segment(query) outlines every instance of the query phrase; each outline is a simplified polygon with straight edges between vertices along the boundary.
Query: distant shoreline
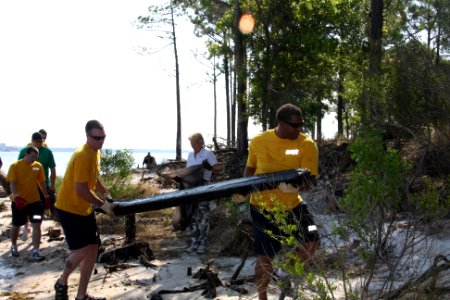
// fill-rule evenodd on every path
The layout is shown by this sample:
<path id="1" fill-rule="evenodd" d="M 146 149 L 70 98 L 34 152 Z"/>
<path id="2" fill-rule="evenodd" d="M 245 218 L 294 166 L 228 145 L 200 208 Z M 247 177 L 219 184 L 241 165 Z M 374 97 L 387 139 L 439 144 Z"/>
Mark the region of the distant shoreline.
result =
<path id="1" fill-rule="evenodd" d="M 146 152 L 157 153 L 176 152 L 176 150 L 174 149 L 126 149 L 127 150 L 131 151 L 134 153 L 148 153 Z M 3 145 L 5 144 L 0 144 L 0 152 L 15 152 L 19 151 L 24 147 L 8 146 Z M 54 147 L 50 147 L 50 149 L 54 152 L 73 152 L 78 148 L 66 148 Z M 111 150 L 116 151 L 121 150 L 126 150 L 125 149 L 112 149 Z M 182 152 L 188 152 L 192 150 L 190 150 L 182 150 Z M 109 148 L 105 148 L 102 150 L 110 150 L 110 149 Z"/>

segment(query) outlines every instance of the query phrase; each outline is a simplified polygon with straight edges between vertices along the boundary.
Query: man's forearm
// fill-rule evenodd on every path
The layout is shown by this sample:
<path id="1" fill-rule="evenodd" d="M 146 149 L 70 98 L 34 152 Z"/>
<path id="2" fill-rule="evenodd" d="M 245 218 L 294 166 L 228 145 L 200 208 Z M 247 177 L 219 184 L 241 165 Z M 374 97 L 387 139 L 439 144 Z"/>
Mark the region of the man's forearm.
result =
<path id="1" fill-rule="evenodd" d="M 244 177 L 253 176 L 255 173 L 256 168 L 255 170 L 255 168 L 245 167 L 243 175 Z"/>

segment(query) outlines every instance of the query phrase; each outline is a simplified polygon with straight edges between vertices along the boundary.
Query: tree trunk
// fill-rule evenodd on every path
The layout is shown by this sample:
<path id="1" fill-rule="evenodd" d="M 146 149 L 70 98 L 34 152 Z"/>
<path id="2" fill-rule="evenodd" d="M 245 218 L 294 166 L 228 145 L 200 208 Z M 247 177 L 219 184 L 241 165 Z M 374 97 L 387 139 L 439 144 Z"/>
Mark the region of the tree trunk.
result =
<path id="1" fill-rule="evenodd" d="M 319 144 L 322 142 L 322 117 L 323 119 L 322 113 L 323 112 L 319 111 L 317 113 L 317 126 L 316 135 L 316 139 Z"/>
<path id="2" fill-rule="evenodd" d="M 437 30 L 436 41 L 436 52 L 435 65 L 439 65 L 440 60 L 441 32 L 441 26 L 440 21 L 441 9 L 440 4 L 438 0 L 435 1 L 436 17 Z"/>
<path id="3" fill-rule="evenodd" d="M 124 245 L 128 245 L 129 244 L 134 243 L 136 235 L 136 227 L 135 223 L 136 221 L 135 214 L 128 214 L 130 215 L 125 215 L 124 219 L 125 225 L 124 223 L 125 231 L 125 236 Z"/>
<path id="4" fill-rule="evenodd" d="M 383 14 L 384 0 L 371 0 L 371 21 L 369 43 L 370 47 L 369 60 L 369 78 L 373 75 L 381 75 L 382 45 Z"/>
<path id="5" fill-rule="evenodd" d="M 214 106 L 214 141 L 217 141 L 217 90 L 216 92 L 217 87 L 217 83 L 216 66 L 216 57 L 214 54 L 213 63 L 213 88 Z"/>
<path id="6" fill-rule="evenodd" d="M 339 77 L 338 88 L 338 92 L 337 111 L 337 118 L 338 128 L 337 135 L 341 137 L 342 136 L 344 135 L 343 128 L 343 122 L 344 104 L 344 100 L 342 96 L 343 90 L 344 92 L 344 87 L 342 83 L 342 79 L 340 78 Z"/>
<path id="7" fill-rule="evenodd" d="M 232 123 L 231 116 L 231 109 L 230 88 L 230 82 L 229 77 L 230 79 L 229 64 L 228 66 L 229 60 L 227 52 L 226 54 L 225 52 L 223 64 L 224 66 L 225 88 L 226 98 L 226 105 L 227 127 L 227 147 L 230 147 L 231 135 L 231 121 Z M 226 40 L 227 39 L 226 34 L 224 34 L 225 46 L 227 48 L 228 48 Z"/>
<path id="8" fill-rule="evenodd" d="M 235 24 L 236 31 L 235 42 L 235 64 L 237 79 L 237 101 L 238 109 L 237 144 L 237 156 L 243 157 L 247 154 L 248 148 L 248 122 L 246 98 L 246 76 L 245 57 L 246 53 L 242 34 L 239 30 L 239 21 L 241 14 L 239 0 L 236 0 L 236 9 L 235 13 L 236 17 Z"/>
<path id="9" fill-rule="evenodd" d="M 276 188 L 281 182 L 290 183 L 304 192 L 314 186 L 311 175 L 307 169 L 292 169 L 290 170 L 262 174 L 212 183 L 192 188 L 180 190 L 173 192 L 154 195 L 149 197 L 126 201 L 121 201 L 115 202 L 114 212 L 117 216 L 163 209 L 186 204 L 197 203 L 201 201 L 211 201 L 217 199 L 230 197 L 235 194 L 246 195 L 255 191 L 261 191 Z"/>
<path id="10" fill-rule="evenodd" d="M 369 85 L 365 95 L 366 99 L 366 103 L 369 115 L 369 120 L 378 125 L 382 122 L 382 114 L 380 102 L 382 94 L 379 86 L 382 73 L 381 63 L 382 61 L 382 40 L 383 18 L 384 0 L 371 0 L 371 17 L 369 41 L 369 60 L 368 81 Z"/>
<path id="11" fill-rule="evenodd" d="M 231 131 L 232 135 L 232 143 L 235 147 L 236 143 L 236 105 L 236 98 L 237 100 L 236 93 L 236 81 L 237 74 L 236 76 L 236 71 L 232 71 L 232 97 L 232 101 L 231 99 L 232 104 L 231 109 L 232 107 L 232 111 L 231 113 L 232 119 L 231 123 L 232 127 Z M 232 70 L 233 70 L 233 68 L 229 68 Z M 230 64 L 231 66 L 231 61 Z"/>
<path id="12" fill-rule="evenodd" d="M 170 6 L 171 18 L 172 34 L 172 38 L 174 50 L 175 65 L 176 83 L 176 91 L 177 113 L 177 123 L 176 146 L 176 160 L 181 160 L 182 158 L 181 149 L 182 151 L 181 136 L 181 110 L 180 87 L 180 77 L 178 57 L 177 49 L 176 34 L 174 18 L 174 13 L 172 3 Z"/>

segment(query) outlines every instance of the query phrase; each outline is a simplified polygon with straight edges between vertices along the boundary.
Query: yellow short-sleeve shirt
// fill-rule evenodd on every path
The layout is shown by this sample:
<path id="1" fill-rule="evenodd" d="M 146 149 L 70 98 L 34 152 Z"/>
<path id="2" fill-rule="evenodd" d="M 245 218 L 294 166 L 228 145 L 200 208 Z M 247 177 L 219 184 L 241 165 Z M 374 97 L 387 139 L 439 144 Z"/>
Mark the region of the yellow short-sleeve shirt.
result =
<path id="1" fill-rule="evenodd" d="M 43 168 L 41 164 L 36 161 L 30 164 L 23 159 L 21 159 L 11 164 L 11 165 L 8 171 L 7 178 L 8 182 L 14 182 L 16 186 L 16 191 L 19 195 L 25 199 L 28 204 L 36 202 L 40 200 L 40 197 L 37 183 L 40 182 L 45 185 L 45 176 Z"/>
<path id="2" fill-rule="evenodd" d="M 301 134 L 295 140 L 283 139 L 277 136 L 273 128 L 256 136 L 252 139 L 249 148 L 249 153 L 246 166 L 255 169 L 255 175 L 301 168 L 306 168 L 310 171 L 312 175 L 318 176 L 318 150 L 315 142 L 308 136 Z M 274 189 L 252 193 L 250 202 L 254 205 L 269 209 L 274 206 L 274 201 L 283 206 L 280 209 L 289 210 L 299 205 L 302 200 L 300 196 L 296 193 L 284 193 L 278 189 Z"/>
<path id="3" fill-rule="evenodd" d="M 94 190 L 97 182 L 97 178 L 100 170 L 100 166 L 101 152 L 91 148 L 86 144 L 75 151 L 68 164 L 55 205 L 58 209 L 84 216 L 91 214 L 93 210 L 92 205 L 78 194 L 76 190 L 76 183 L 88 183 L 89 189 Z"/>

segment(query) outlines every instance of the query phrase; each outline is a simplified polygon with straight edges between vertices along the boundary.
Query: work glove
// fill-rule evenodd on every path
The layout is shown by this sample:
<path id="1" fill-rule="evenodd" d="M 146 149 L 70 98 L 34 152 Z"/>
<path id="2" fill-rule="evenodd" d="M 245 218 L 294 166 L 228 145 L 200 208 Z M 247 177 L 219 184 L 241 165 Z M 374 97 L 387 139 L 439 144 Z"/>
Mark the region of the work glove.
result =
<path id="1" fill-rule="evenodd" d="M 278 189 L 285 193 L 297 193 L 299 192 L 299 188 L 294 186 L 293 185 L 289 183 L 282 182 L 278 185 Z"/>
<path id="2" fill-rule="evenodd" d="M 108 216 L 113 217 L 115 216 L 114 209 L 114 207 L 118 204 L 113 203 L 111 198 L 104 201 L 104 202 L 100 207 L 101 210 L 108 215 Z"/>
<path id="3" fill-rule="evenodd" d="M 213 169 L 213 165 L 212 167 L 206 159 L 204 161 L 203 159 L 202 166 L 203 168 L 207 170 L 211 170 Z"/>
<path id="4" fill-rule="evenodd" d="M 24 209 L 27 205 L 27 204 L 26 200 L 22 197 L 20 196 L 16 196 L 14 199 L 15 204 L 17 209 L 20 210 Z"/>
<path id="5" fill-rule="evenodd" d="M 236 203 L 241 203 L 245 201 L 246 199 L 246 197 L 245 196 L 241 194 L 236 193 L 231 196 L 232 201 Z"/>

